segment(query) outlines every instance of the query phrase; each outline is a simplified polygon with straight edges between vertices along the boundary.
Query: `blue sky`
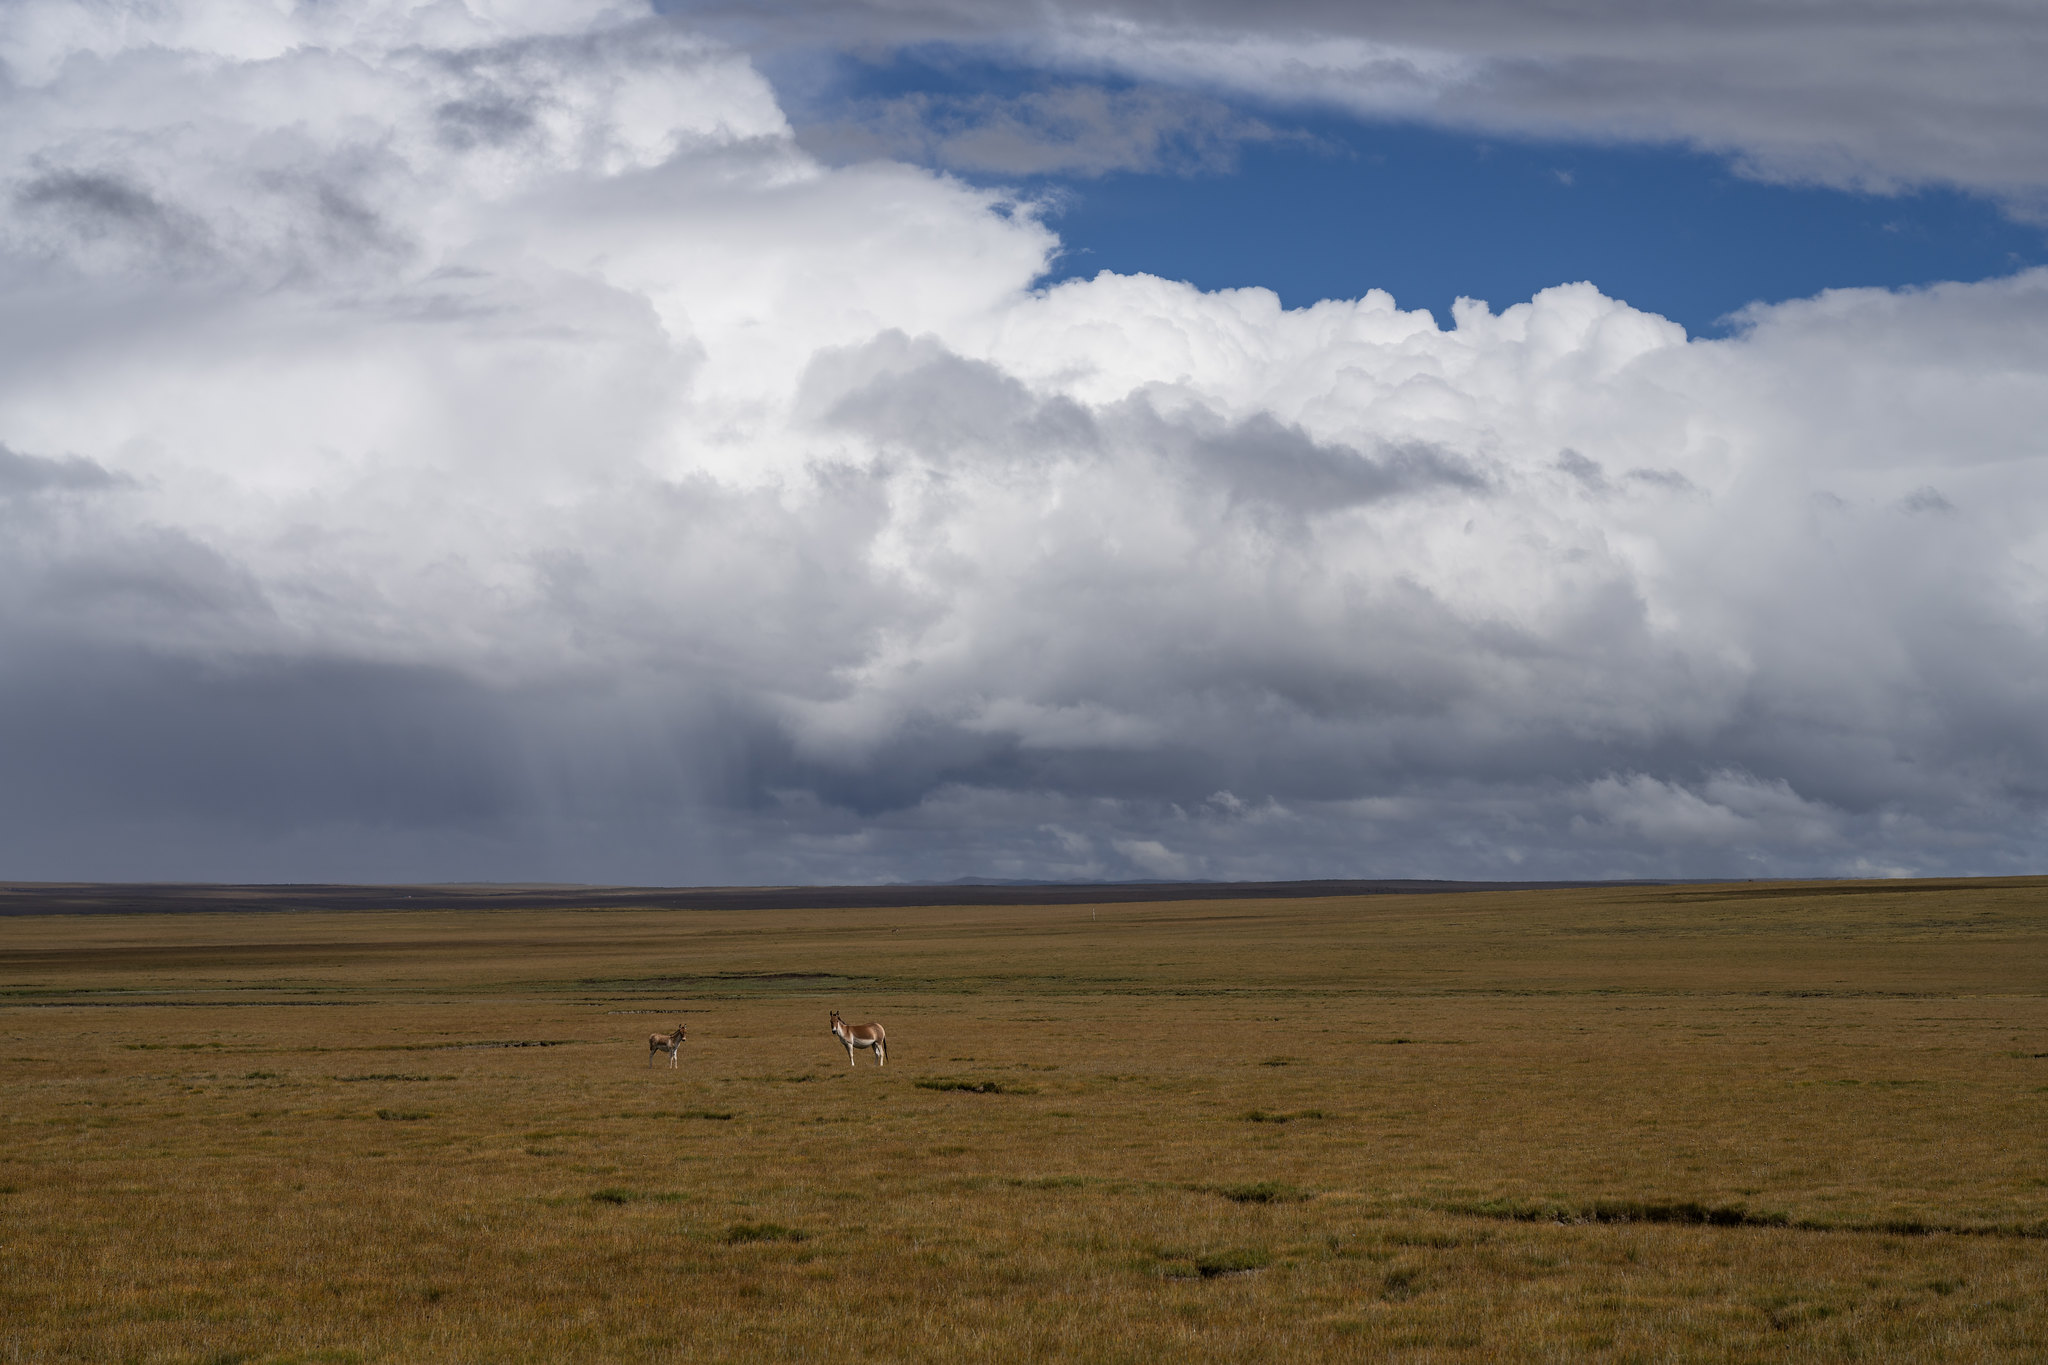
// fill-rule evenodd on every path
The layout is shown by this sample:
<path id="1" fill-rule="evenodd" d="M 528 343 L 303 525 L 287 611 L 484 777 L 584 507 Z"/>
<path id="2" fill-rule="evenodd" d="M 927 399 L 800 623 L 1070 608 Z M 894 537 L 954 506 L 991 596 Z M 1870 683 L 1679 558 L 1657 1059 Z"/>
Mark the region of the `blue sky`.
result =
<path id="1" fill-rule="evenodd" d="M 1896 287 L 1998 276 L 2048 260 L 2040 229 L 2012 223 L 1995 206 L 1946 189 L 1882 198 L 1829 189 L 1762 184 L 1737 177 L 1720 158 L 1684 151 L 1519 143 L 1409 127 L 1372 127 L 1327 118 L 1304 122 L 1330 151 L 1281 145 L 1248 147 L 1234 172 L 1183 176 L 1119 174 L 1059 185 L 1065 208 L 1052 219 L 1069 247 L 1058 274 L 1085 275 L 1100 269 L 1153 272 L 1211 288 L 1256 284 L 1275 289 L 1289 307 L 1384 287 L 1406 307 L 1427 306 L 1447 325 L 1449 301 L 1463 294 L 1505 308 L 1552 284 L 1589 280 L 1613 297 L 1680 322 L 1694 335 L 1718 333 L 1722 318 L 1754 301 L 1776 302 L 1843 287 Z"/>
<path id="2" fill-rule="evenodd" d="M 1488 301 L 1497 311 L 1558 283 L 1590 280 L 1609 295 L 1680 322 L 1692 335 L 1724 335 L 1736 310 L 1847 287 L 1895 288 L 2002 276 L 2048 261 L 2048 228 L 2016 218 L 1987 196 L 1949 187 L 1912 187 L 1878 193 L 1744 176 L 1730 158 L 1681 146 L 1483 135 L 1402 121 L 1239 100 L 1224 102 L 1231 114 L 1260 126 L 1263 134 L 1165 168 L 1020 175 L 956 164 L 945 168 L 976 184 L 1010 187 L 1054 205 L 1047 218 L 1066 246 L 1049 279 L 1091 276 L 1099 270 L 1152 273 L 1210 289 L 1255 285 L 1275 290 L 1289 308 L 1384 288 L 1405 308 L 1428 307 L 1448 326 L 1450 301 L 1462 295 Z M 861 109 L 908 98 L 1013 100 L 1046 87 L 1071 88 L 1072 74 L 1006 64 L 971 51 L 926 46 L 876 61 L 845 57 L 789 73 L 798 116 L 825 122 L 859 118 Z M 1128 92 L 1130 83 L 1107 80 L 1098 88 Z"/>

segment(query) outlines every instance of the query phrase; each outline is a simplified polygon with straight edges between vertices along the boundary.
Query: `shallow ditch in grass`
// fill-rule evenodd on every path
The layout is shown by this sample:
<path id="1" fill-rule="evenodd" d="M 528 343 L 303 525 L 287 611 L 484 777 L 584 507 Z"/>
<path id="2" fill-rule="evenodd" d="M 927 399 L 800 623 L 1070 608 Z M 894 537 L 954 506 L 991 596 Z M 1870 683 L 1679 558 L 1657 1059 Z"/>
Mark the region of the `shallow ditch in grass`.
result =
<path id="1" fill-rule="evenodd" d="M 545 1048 L 584 1044 L 590 1040 L 511 1040 L 503 1041 L 406 1045 L 392 1050 L 467 1050 Z"/>
<path id="2" fill-rule="evenodd" d="M 743 1222 L 730 1225 L 719 1239 L 727 1245 L 739 1245 L 757 1243 L 795 1243 L 809 1240 L 809 1234 L 801 1230 L 772 1222 L 750 1223 Z"/>
<path id="3" fill-rule="evenodd" d="M 1290 1184 L 1269 1181 L 1244 1184 L 1224 1185 L 1190 1185 L 1185 1188 L 1196 1192 L 1216 1195 L 1236 1203 L 1267 1205 L 1305 1202 L 1313 1198 L 1313 1194 Z"/>
<path id="4" fill-rule="evenodd" d="M 1148 1270 L 1161 1278 L 1172 1280 L 1212 1280 L 1252 1275 L 1270 1268 L 1274 1263 L 1274 1256 L 1265 1248 L 1245 1247 L 1195 1253 L 1157 1247 L 1149 1253 Z"/>
<path id="5" fill-rule="evenodd" d="M 1796 1218 L 1778 1211 L 1754 1211 L 1741 1204 L 1714 1205 L 1693 1201 L 1598 1200 L 1581 1204 L 1497 1200 L 1438 1206 L 1446 1213 L 1519 1222 L 1545 1222 L 1566 1225 L 1607 1224 L 1658 1224 L 1729 1228 L 1764 1228 L 1812 1232 L 1869 1233 L 1901 1236 L 1942 1235 L 2048 1239 L 2048 1221 L 2025 1223 L 1950 1223 L 1912 1219 L 1832 1219 Z"/>
<path id="6" fill-rule="evenodd" d="M 1037 1088 L 1012 1081 L 962 1077 L 920 1079 L 915 1082 L 916 1088 L 944 1092 L 962 1092 L 980 1094 L 998 1094 L 1033 1095 L 1038 1093 Z"/>
<path id="7" fill-rule="evenodd" d="M 1280 1205 L 1307 1202 L 1315 1198 L 1315 1193 L 1284 1182 L 1262 1182 L 1235 1184 L 1180 1183 L 1070 1174 L 1008 1177 L 964 1176 L 955 1182 L 959 1188 L 978 1190 L 998 1186 L 1019 1190 L 1052 1191 L 1089 1190 L 1105 1194 L 1184 1192 L 1215 1196 L 1243 1205 Z"/>
<path id="8" fill-rule="evenodd" d="M 1003 1183 L 1012 1188 L 1040 1190 L 1094 1188 L 1114 1188 L 1118 1183 L 1106 1179 L 1075 1175 L 1062 1176 L 1014 1177 L 1005 1179 Z"/>
<path id="9" fill-rule="evenodd" d="M 639 1203 L 652 1203 L 669 1204 L 686 1202 L 690 1196 L 675 1192 L 647 1192 L 624 1187 L 604 1187 L 589 1193 L 585 1198 L 589 1203 L 610 1206 L 620 1206 Z"/>

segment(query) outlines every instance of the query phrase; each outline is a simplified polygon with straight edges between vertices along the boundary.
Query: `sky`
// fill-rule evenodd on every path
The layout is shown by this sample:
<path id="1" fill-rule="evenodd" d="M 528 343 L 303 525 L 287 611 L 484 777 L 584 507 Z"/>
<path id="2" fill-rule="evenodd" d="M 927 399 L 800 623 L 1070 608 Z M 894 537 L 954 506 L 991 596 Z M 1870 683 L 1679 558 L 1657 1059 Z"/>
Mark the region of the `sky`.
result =
<path id="1" fill-rule="evenodd" d="M 965 0 L 468 0 L 8 0 L 0 6 L 0 878 L 769 884 L 1007 878 L 1515 878 L 1977 875 L 2043 871 L 2048 813 L 2048 20 L 2035 4 L 1278 1 L 1012 6 Z"/>
<path id="2" fill-rule="evenodd" d="M 1809 180 L 1768 180 L 1741 173 L 1725 156 L 1670 142 L 1628 143 L 1454 128 L 1245 97 L 1234 102 L 1147 89 L 1122 79 L 1078 85 L 965 50 L 919 46 L 886 62 L 848 59 L 788 79 L 801 140 L 830 161 L 891 154 L 1037 200 L 1062 243 L 1047 280 L 1090 277 L 1105 269 L 1185 280 L 1205 289 L 1268 287 L 1291 309 L 1380 289 L 1448 326 L 1456 297 L 1519 302 L 1556 283 L 1595 280 L 1606 294 L 1679 322 L 1693 335 L 1727 336 L 1742 308 L 1856 286 L 1893 288 L 2000 276 L 2048 263 L 2048 233 L 2039 221 L 2018 221 L 1989 197 L 1930 182 L 1875 195 Z"/>

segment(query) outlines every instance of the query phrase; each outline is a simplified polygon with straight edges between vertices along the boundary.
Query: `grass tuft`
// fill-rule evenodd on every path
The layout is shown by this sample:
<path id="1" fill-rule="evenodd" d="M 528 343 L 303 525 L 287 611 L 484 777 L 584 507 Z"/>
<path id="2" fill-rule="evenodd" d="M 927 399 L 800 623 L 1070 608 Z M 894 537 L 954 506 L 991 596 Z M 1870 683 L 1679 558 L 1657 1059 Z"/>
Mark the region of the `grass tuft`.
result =
<path id="1" fill-rule="evenodd" d="M 433 1115 L 427 1111 L 380 1108 L 376 1112 L 379 1120 L 409 1122 L 431 1119 Z"/>
<path id="2" fill-rule="evenodd" d="M 1382 1280 L 1382 1295 L 1388 1300 L 1398 1302 L 1412 1298 L 1418 1291 L 1419 1271 L 1411 1267 L 1396 1267 L 1388 1271 Z"/>

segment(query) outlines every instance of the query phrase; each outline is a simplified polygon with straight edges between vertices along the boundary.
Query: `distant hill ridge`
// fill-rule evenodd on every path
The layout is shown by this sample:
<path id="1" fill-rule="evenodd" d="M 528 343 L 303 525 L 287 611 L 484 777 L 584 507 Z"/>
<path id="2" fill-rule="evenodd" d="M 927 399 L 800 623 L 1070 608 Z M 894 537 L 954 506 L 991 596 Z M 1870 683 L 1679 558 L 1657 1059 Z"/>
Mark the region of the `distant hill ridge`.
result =
<path id="1" fill-rule="evenodd" d="M 1298 898 L 1685 884 L 1696 879 L 1549 881 L 1462 881 L 1406 879 L 1239 882 L 1072 882 L 965 878 L 950 882 L 852 886 L 625 887 L 548 884 L 437 884 L 409 885 L 139 883 L 0 883 L 0 917 L 21 915 L 483 909 L 639 908 L 731 910 L 869 908 L 959 905 L 1100 904 L 1189 900 Z"/>

